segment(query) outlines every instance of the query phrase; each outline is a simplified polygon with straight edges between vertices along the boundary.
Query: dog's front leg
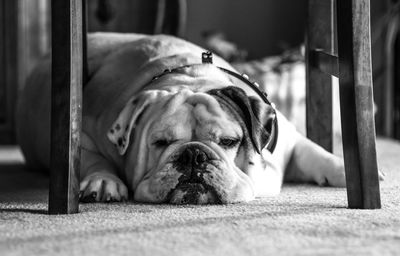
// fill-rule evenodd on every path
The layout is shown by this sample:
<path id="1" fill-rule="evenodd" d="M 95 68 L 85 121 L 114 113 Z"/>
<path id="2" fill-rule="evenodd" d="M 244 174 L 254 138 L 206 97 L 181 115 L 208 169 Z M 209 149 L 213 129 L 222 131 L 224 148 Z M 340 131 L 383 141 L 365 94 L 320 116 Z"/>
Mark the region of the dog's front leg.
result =
<path id="1" fill-rule="evenodd" d="M 89 138 L 83 134 L 83 140 L 81 152 L 81 167 L 80 200 L 84 202 L 104 202 L 123 201 L 128 199 L 128 191 L 126 186 L 118 176 L 117 172 L 111 163 L 107 160 L 99 153 L 95 149 Z"/>
<path id="2" fill-rule="evenodd" d="M 328 186 L 343 187 L 346 185 L 345 180 L 344 164 L 342 159 L 328 152 L 318 145 L 305 137 L 299 134 L 293 149 L 292 155 L 286 170 L 285 177 L 285 181 L 302 182 L 311 182 L 323 186 Z"/>

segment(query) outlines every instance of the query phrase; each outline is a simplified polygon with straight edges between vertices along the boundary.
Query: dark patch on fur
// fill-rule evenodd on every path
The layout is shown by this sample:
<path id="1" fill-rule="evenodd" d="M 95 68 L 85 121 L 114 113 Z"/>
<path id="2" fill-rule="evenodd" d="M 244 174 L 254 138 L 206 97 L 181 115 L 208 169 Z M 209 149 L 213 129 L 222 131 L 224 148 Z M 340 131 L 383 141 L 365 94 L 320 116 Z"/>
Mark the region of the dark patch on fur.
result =
<path id="1" fill-rule="evenodd" d="M 178 185 L 168 193 L 167 200 L 169 202 L 172 196 L 175 189 L 179 189 L 186 192 L 183 199 L 182 204 L 198 204 L 199 194 L 205 194 L 208 192 L 212 193 L 215 197 L 215 204 L 223 204 L 218 194 L 213 187 L 205 183 L 203 177 L 204 173 L 208 172 L 206 169 L 208 163 L 205 162 L 195 167 L 193 167 L 191 163 L 179 161 L 179 155 L 173 164 L 173 168 L 178 172 L 182 174 L 178 180 Z"/>
<path id="2" fill-rule="evenodd" d="M 126 143 L 126 138 L 124 137 L 120 137 L 117 142 L 119 147 L 122 147 L 120 146 L 124 147 Z"/>
<path id="3" fill-rule="evenodd" d="M 267 144 L 271 135 L 273 123 L 276 117 L 274 109 L 271 106 L 252 96 L 248 97 L 244 90 L 233 86 L 229 86 L 221 89 L 214 89 L 207 92 L 217 98 L 220 103 L 224 102 L 228 106 L 240 115 L 250 136 L 251 141 L 256 151 L 260 153 Z"/>
<path id="4" fill-rule="evenodd" d="M 181 202 L 183 204 L 198 204 L 199 193 L 200 194 L 206 194 L 207 192 L 206 188 L 200 183 L 186 183 L 179 186 L 179 189 L 185 192 L 186 192 Z"/>
<path id="5" fill-rule="evenodd" d="M 132 101 L 132 105 L 136 105 L 138 103 L 139 99 L 140 98 L 137 98 Z"/>

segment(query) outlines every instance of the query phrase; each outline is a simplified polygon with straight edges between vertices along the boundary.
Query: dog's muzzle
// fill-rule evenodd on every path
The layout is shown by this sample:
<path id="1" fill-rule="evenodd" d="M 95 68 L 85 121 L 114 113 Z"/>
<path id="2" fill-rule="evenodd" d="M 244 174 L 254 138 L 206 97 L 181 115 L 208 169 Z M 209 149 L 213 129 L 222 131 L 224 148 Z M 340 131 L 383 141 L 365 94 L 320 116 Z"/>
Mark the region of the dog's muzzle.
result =
<path id="1" fill-rule="evenodd" d="M 169 199 L 170 203 L 177 204 L 195 204 L 218 203 L 220 201 L 212 186 L 206 184 L 203 177 L 206 175 L 210 175 L 210 171 L 207 170 L 207 166 L 212 165 L 213 161 L 217 160 L 217 155 L 205 146 L 199 143 L 189 143 L 191 144 L 184 147 L 176 157 L 174 164 L 175 169 L 182 174 L 179 180 L 179 182 L 175 189 L 170 192 Z"/>

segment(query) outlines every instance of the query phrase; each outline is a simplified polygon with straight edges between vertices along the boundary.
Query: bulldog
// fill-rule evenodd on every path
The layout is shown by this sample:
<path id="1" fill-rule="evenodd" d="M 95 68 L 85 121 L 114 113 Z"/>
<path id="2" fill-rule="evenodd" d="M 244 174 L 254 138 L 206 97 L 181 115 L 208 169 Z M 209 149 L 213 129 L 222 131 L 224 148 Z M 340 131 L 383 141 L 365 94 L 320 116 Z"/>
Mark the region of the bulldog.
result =
<path id="1" fill-rule="evenodd" d="M 83 89 L 83 107 L 80 186 L 82 201 L 105 202 L 127 200 L 129 194 L 136 202 L 186 204 L 201 204 L 246 202 L 256 198 L 279 194 L 283 182 L 309 182 L 324 186 L 345 186 L 345 180 L 343 160 L 326 151 L 300 134 L 296 129 L 274 106 L 248 77 L 237 74 L 236 70 L 222 59 L 187 41 L 170 36 L 160 35 L 151 36 L 132 34 L 96 33 L 88 36 L 88 50 L 89 78 Z M 48 57 L 33 72 L 20 97 L 17 109 L 17 136 L 28 165 L 35 168 L 48 168 L 50 152 L 50 61 Z"/>

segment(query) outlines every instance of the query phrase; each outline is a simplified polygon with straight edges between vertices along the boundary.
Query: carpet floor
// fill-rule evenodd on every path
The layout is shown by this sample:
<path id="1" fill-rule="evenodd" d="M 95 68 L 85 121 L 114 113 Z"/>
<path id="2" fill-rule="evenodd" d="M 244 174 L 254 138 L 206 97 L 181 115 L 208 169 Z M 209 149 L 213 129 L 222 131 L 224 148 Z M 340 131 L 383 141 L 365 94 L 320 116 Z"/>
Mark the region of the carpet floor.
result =
<path id="1" fill-rule="evenodd" d="M 260 199 L 244 204 L 200 206 L 182 206 L 137 204 L 132 202 L 105 204 L 80 204 L 80 214 L 51 216 L 47 215 L 48 177 L 44 174 L 28 172 L 24 167 L 22 158 L 15 148 L 0 149 L 0 255 L 170 255 L 365 255 L 400 255 L 400 143 L 379 138 L 377 149 L 380 169 L 386 174 L 386 179 L 381 184 L 382 210 L 353 210 L 347 208 L 346 190 L 342 188 L 331 188 L 302 184 L 298 185 L 292 184 L 284 186 L 281 194 L 277 197 Z"/>

